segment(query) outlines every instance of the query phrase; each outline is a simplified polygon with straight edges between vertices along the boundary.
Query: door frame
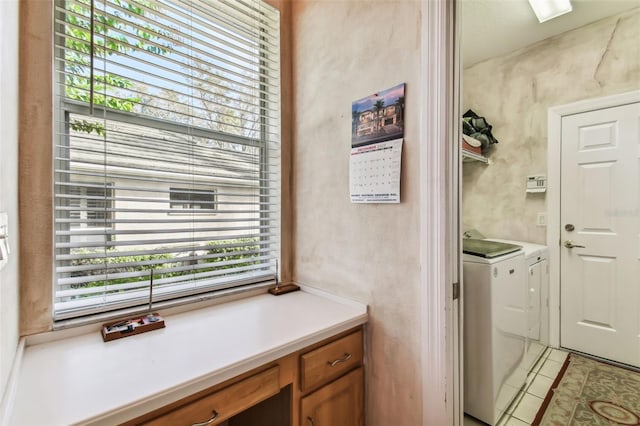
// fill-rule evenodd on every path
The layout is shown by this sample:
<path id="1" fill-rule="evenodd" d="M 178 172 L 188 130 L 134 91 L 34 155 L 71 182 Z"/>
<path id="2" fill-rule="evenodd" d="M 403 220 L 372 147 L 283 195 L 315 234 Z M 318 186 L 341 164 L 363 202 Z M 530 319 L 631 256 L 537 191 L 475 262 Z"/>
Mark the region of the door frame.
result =
<path id="1" fill-rule="evenodd" d="M 460 111 L 460 81 L 458 27 L 456 12 L 459 0 L 421 0 L 422 11 L 421 28 L 421 83 L 419 88 L 421 101 L 420 122 L 420 229 L 421 297 L 422 425 L 461 425 L 463 407 L 462 396 L 462 340 L 460 299 L 453 299 L 453 283 L 460 281 L 461 263 L 460 234 L 460 155 L 458 149 L 461 128 Z"/>
<path id="2" fill-rule="evenodd" d="M 640 102 L 640 90 L 636 90 L 618 94 L 579 101 L 572 103 L 548 108 L 548 130 L 547 153 L 548 174 L 547 179 L 547 242 L 549 253 L 549 343 L 553 347 L 560 347 L 561 342 L 560 329 L 560 281 L 561 215 L 561 193 L 560 189 L 561 179 L 561 146 L 562 118 L 570 115 L 619 106 L 633 103 Z"/>

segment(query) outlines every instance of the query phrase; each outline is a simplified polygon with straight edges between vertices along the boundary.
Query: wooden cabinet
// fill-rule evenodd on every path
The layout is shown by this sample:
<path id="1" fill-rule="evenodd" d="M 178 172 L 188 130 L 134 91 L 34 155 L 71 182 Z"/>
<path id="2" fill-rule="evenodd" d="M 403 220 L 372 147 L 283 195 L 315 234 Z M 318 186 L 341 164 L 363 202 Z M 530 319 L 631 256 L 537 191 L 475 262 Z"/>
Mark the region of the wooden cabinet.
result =
<path id="1" fill-rule="evenodd" d="M 275 395 L 280 392 L 279 377 L 279 367 L 275 366 L 265 371 L 253 375 L 218 391 L 212 393 L 143 424 L 151 426 L 170 425 L 202 425 L 213 426 L 218 425 L 235 415 Z"/>
<path id="2" fill-rule="evenodd" d="M 363 395 L 363 368 L 359 367 L 342 377 L 324 386 L 318 390 L 301 399 L 301 426 L 364 426 Z"/>
<path id="3" fill-rule="evenodd" d="M 269 364 L 188 397 L 126 423 L 124 425 L 183 426 L 196 425 L 209 426 L 364 426 L 363 332 L 361 327 L 333 337 L 283 357 Z"/>
<path id="4" fill-rule="evenodd" d="M 300 404 L 300 426 L 364 426 L 363 395 L 363 348 L 362 329 L 352 333 L 324 344 L 319 347 L 302 354 L 300 368 L 302 398 Z"/>
<path id="5" fill-rule="evenodd" d="M 357 366 L 362 364 L 363 351 L 362 336 L 362 332 L 358 331 L 329 343 L 307 353 L 301 354 L 301 385 L 302 391 L 308 391 L 321 384 L 326 383 L 342 375 Z"/>

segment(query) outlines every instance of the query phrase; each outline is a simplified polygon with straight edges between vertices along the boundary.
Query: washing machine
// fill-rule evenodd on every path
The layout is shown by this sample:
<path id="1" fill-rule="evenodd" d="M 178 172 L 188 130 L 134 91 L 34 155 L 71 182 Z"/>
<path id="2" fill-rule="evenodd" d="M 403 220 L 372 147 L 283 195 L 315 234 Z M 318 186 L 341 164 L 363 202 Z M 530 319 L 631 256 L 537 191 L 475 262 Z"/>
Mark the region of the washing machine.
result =
<path id="1" fill-rule="evenodd" d="M 530 371 L 549 344 L 549 309 L 548 305 L 549 285 L 548 247 L 543 245 L 520 241 L 488 238 L 488 240 L 513 244 L 521 246 L 524 253 L 528 269 L 527 276 L 527 338 L 523 368 Z"/>
<path id="2" fill-rule="evenodd" d="M 463 239 L 464 364 L 464 409 L 466 413 L 490 425 L 495 425 L 525 384 L 527 375 L 522 367 L 525 353 L 528 332 L 527 321 L 527 265 L 524 252 L 520 245 L 486 240 Z"/>

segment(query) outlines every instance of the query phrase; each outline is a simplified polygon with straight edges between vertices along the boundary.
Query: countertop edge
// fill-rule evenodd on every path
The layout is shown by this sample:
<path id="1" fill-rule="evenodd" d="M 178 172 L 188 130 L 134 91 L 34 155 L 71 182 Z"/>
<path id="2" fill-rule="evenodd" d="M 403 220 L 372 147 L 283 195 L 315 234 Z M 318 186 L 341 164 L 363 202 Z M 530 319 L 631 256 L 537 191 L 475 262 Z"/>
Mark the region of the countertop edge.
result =
<path id="1" fill-rule="evenodd" d="M 179 385 L 166 391 L 132 403 L 126 407 L 101 414 L 75 425 L 106 426 L 125 422 L 184 398 L 247 372 L 328 338 L 332 336 L 357 327 L 364 324 L 368 321 L 368 314 L 366 313 L 347 321 L 327 328 L 318 332 L 269 351 L 241 361 L 207 375 Z"/>
<path id="2" fill-rule="evenodd" d="M 313 287 L 303 286 L 301 293 L 306 293 L 345 307 L 351 312 L 335 322 L 329 319 L 316 325 L 306 332 L 267 346 L 261 351 L 248 351 L 227 363 L 213 367 L 211 371 L 186 381 L 171 383 L 165 388 L 140 398 L 128 400 L 126 404 L 116 405 L 102 412 L 95 411 L 84 418 L 67 414 L 65 424 L 84 425 L 110 425 L 123 423 L 238 376 L 338 334 L 359 327 L 368 322 L 368 305 L 353 300 L 343 298 Z M 29 345 L 29 339 L 22 337 L 11 370 L 11 375 L 0 406 L 0 426 L 11 425 L 16 419 L 18 401 L 24 363 Z M 47 341 L 54 342 L 59 339 L 47 339 Z M 61 424 L 53 419 L 49 419 L 55 424 Z M 210 308 L 215 309 L 217 305 Z"/>

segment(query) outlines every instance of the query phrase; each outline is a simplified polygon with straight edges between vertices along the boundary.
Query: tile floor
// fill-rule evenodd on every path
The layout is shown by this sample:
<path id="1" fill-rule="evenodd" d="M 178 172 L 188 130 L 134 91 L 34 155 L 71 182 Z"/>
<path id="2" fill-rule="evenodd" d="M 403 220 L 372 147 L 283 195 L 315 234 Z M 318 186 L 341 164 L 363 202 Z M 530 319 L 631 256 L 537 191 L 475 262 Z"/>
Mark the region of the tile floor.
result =
<path id="1" fill-rule="evenodd" d="M 523 426 L 530 425 L 533 421 L 546 395 L 563 364 L 567 356 L 568 352 L 562 350 L 547 348 L 544 353 L 537 362 L 528 376 L 524 387 L 507 410 L 506 414 L 499 421 L 498 426 Z M 465 415 L 464 422 L 464 426 L 484 425 L 485 424 L 471 417 Z"/>

